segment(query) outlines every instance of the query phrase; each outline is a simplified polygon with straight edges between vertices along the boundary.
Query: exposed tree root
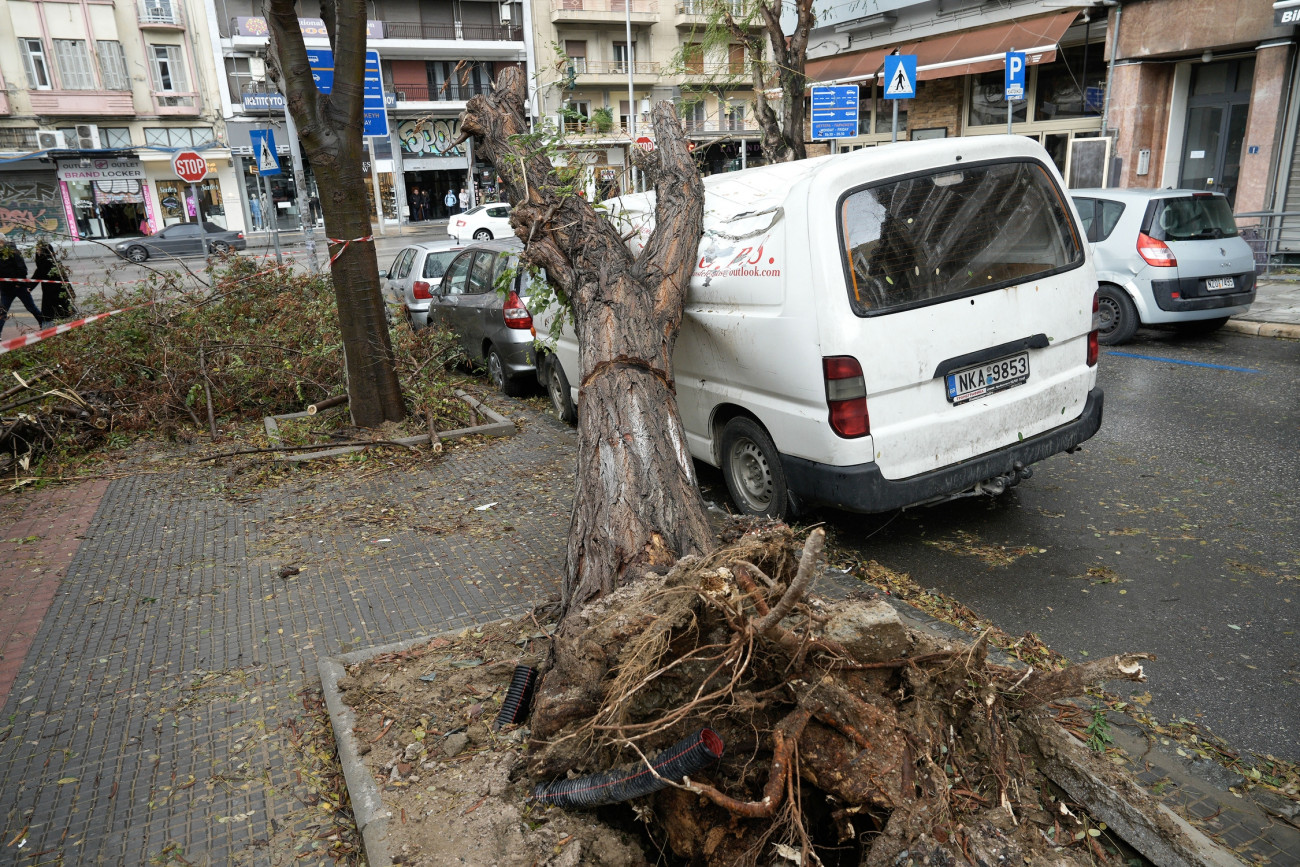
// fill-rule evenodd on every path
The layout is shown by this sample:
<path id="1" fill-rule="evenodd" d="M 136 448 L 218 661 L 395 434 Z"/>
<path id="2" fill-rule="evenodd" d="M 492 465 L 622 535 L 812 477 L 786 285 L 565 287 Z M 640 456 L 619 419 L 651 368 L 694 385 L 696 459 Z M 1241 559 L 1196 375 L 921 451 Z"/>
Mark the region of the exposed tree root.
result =
<path id="1" fill-rule="evenodd" d="M 1137 653 L 1055 671 L 1027 673 L 988 663 L 986 639 L 958 648 L 905 629 L 889 606 L 878 602 L 827 603 L 809 595 L 823 541 L 822 531 L 813 530 L 799 554 L 789 528 L 771 524 L 706 557 L 685 557 L 664 575 L 648 574 L 566 617 L 535 704 L 530 771 L 541 779 L 639 761 L 702 725 L 719 732 L 727 746 L 719 766 L 651 797 L 653 834 L 687 862 L 704 865 L 791 863 L 838 865 L 893 864 L 904 850 L 915 863 L 1092 863 L 1087 834 L 1078 842 L 1037 771 L 1021 750 L 1021 714 L 1110 678 L 1144 679 Z"/>

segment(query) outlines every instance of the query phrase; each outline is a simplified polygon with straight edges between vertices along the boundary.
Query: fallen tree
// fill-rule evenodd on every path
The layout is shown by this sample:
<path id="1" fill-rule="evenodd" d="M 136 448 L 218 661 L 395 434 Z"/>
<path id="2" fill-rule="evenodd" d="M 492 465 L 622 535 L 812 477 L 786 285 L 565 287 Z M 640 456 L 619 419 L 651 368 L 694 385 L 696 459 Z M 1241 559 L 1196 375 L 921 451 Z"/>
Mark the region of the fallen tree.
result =
<path id="1" fill-rule="evenodd" d="M 760 864 L 783 858 L 800 864 L 1007 863 L 1091 863 L 1095 842 L 1069 810 L 1063 815 L 1046 793 L 1020 724 L 1045 704 L 1111 678 L 1144 679 L 1138 653 L 1059 672 L 1021 672 L 989 662 L 987 642 L 952 648 L 904 629 L 891 609 L 855 602 L 829 604 L 809 596 L 824 536 L 816 529 L 799 552 L 789 527 L 769 525 L 718 551 L 708 529 L 675 403 L 671 359 L 701 231 L 703 189 L 670 104 L 655 106 L 655 227 L 639 257 L 630 252 L 621 233 L 577 194 L 576 174 L 554 167 L 541 134 L 525 124 L 523 75 L 506 69 L 491 95 L 470 100 L 461 130 L 498 170 L 513 208 L 510 222 L 526 245 L 524 260 L 544 269 L 560 301 L 570 306 L 580 345 L 579 456 L 559 626 L 535 701 L 529 770 L 541 782 L 625 766 L 627 771 L 537 790 L 539 800 L 600 802 L 584 794 L 599 789 L 634 794 L 660 788 L 637 812 L 651 825 L 651 836 L 690 864 Z M 720 763 L 682 779 L 662 779 L 658 769 L 675 765 L 662 751 L 674 745 L 705 763 L 721 755 Z"/>

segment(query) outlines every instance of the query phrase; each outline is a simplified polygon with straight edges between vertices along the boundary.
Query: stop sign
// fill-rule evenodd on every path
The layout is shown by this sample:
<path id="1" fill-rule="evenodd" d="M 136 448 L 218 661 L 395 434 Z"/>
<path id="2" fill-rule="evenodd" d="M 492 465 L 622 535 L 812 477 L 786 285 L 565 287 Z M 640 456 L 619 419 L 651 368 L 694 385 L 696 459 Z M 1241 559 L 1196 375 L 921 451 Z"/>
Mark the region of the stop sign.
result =
<path id="1" fill-rule="evenodd" d="M 190 183 L 198 183 L 206 177 L 208 171 L 207 162 L 202 156 L 193 151 L 181 151 L 174 156 L 172 163 L 175 174 L 181 179 Z"/>
<path id="2" fill-rule="evenodd" d="M 653 140 L 647 136 L 641 136 L 636 139 L 636 145 L 644 151 L 649 152 L 654 150 L 655 146 Z"/>

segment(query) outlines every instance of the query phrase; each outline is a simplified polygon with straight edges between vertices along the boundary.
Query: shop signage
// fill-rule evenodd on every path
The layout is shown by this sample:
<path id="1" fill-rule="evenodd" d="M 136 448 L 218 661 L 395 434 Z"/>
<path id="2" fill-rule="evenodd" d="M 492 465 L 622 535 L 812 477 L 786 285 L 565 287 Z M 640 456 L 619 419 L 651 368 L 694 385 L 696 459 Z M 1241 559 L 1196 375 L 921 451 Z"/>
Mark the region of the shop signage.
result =
<path id="1" fill-rule="evenodd" d="M 172 161 L 173 170 L 180 179 L 189 183 L 197 183 L 201 181 L 207 176 L 209 167 L 207 161 L 194 151 L 181 151 L 176 154 Z"/>
<path id="2" fill-rule="evenodd" d="M 247 112 L 255 111 L 262 112 L 283 112 L 286 107 L 284 96 L 278 92 L 268 93 L 241 93 L 241 101 L 243 110 Z"/>
<path id="3" fill-rule="evenodd" d="M 1273 3 L 1274 13 L 1274 26 L 1287 26 L 1300 24 L 1300 3 L 1295 0 L 1281 0 Z"/>
<path id="4" fill-rule="evenodd" d="M 247 37 L 268 37 L 269 27 L 265 17 L 235 17 L 235 35 Z M 322 18 L 298 18 L 300 30 L 305 39 L 328 39 L 328 33 Z M 367 39 L 384 39 L 383 22 L 376 20 L 366 20 Z"/>
<path id="5" fill-rule="evenodd" d="M 144 180 L 145 176 L 141 161 L 137 159 L 91 159 L 82 164 L 81 160 L 57 161 L 57 178 L 62 181 L 78 181 L 83 182 L 129 180 Z"/>
<path id="6" fill-rule="evenodd" d="M 859 89 L 857 85 L 843 86 L 814 86 L 811 90 L 811 108 L 812 136 L 814 140 L 854 137 L 858 135 L 859 103 Z"/>

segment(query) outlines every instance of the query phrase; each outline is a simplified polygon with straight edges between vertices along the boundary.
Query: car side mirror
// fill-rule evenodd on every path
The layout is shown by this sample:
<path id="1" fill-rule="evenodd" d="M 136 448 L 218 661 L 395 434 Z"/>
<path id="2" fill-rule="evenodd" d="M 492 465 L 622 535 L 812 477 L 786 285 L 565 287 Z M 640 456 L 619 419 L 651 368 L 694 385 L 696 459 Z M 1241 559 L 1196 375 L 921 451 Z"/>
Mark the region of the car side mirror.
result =
<path id="1" fill-rule="evenodd" d="M 388 276 L 388 271 L 384 269 L 378 270 L 378 277 L 381 279 L 386 279 Z"/>

